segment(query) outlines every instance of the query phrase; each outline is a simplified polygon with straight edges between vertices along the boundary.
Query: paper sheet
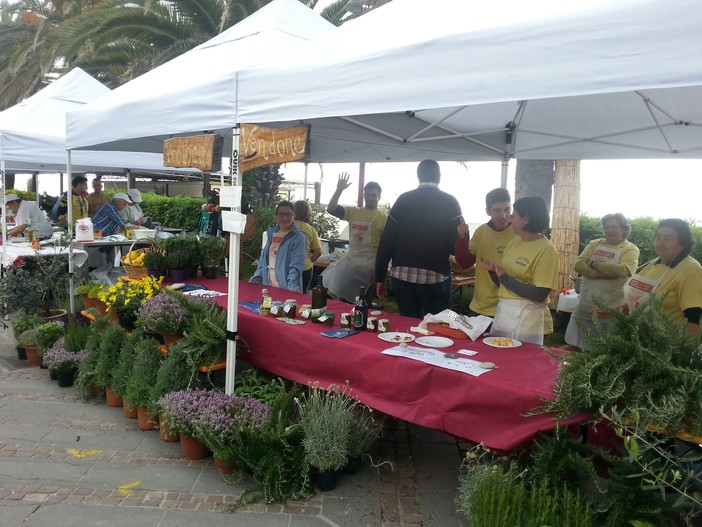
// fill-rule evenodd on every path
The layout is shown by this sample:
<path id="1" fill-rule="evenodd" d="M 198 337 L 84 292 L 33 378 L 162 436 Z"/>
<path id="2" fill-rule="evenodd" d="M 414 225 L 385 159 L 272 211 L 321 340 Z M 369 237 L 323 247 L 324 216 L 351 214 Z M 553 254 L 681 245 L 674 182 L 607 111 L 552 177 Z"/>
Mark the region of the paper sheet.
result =
<path id="1" fill-rule="evenodd" d="M 383 354 L 407 358 L 419 361 L 439 367 L 465 373 L 477 377 L 492 370 L 480 368 L 480 362 L 471 359 L 461 358 L 450 358 L 446 357 L 444 352 L 428 348 L 422 348 L 411 346 L 402 347 L 396 346 L 385 350 L 384 349 Z"/>

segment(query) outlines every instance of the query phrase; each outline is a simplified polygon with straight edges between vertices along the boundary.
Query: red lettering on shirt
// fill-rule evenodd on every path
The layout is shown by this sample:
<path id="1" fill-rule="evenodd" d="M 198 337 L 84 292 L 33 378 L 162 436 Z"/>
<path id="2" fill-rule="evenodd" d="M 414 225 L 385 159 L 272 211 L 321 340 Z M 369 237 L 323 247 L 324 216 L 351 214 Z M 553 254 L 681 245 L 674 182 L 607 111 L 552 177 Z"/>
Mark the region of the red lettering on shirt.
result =
<path id="1" fill-rule="evenodd" d="M 605 257 L 609 259 L 613 259 L 615 255 L 615 253 L 611 251 L 604 249 L 598 249 L 594 251 L 593 256 L 600 256 Z"/>
<path id="2" fill-rule="evenodd" d="M 633 288 L 648 293 L 653 290 L 653 286 L 650 284 L 648 284 L 639 280 L 633 279 L 631 279 L 629 285 Z"/>

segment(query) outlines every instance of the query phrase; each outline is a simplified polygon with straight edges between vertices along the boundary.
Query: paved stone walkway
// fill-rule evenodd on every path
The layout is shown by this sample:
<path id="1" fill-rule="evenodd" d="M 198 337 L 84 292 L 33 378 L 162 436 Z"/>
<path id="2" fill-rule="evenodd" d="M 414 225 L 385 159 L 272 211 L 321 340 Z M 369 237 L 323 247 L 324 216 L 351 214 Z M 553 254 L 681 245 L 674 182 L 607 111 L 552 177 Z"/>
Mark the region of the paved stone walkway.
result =
<path id="1" fill-rule="evenodd" d="M 29 368 L 6 371 L 0 362 L 0 527 L 85 526 L 165 526 L 186 525 L 289 526 L 456 527 L 469 525 L 455 510 L 458 471 L 465 445 L 443 434 L 402 422 L 386 432 L 373 456 L 379 467 L 365 466 L 357 476 L 343 476 L 334 492 L 316 494 L 310 500 L 268 504 L 255 502 L 232 511 L 230 507 L 244 489 L 255 487 L 255 482 L 243 474 L 219 475 L 211 459 L 188 461 L 181 456 L 179 444 L 160 441 L 157 431 L 141 431 L 135 420 L 124 417 L 121 408 L 106 407 L 102 398 L 83 402 L 73 388 L 59 388 L 44 369 Z M 16 357 L 11 331 L 0 329 L 0 358 Z"/>

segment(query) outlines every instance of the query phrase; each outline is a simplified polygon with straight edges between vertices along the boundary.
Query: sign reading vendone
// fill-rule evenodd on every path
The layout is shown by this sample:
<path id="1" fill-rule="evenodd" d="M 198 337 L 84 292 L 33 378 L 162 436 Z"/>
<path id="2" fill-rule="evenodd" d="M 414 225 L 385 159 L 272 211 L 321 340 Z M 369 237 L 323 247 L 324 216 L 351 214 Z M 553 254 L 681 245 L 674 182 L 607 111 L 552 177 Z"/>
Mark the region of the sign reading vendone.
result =
<path id="1" fill-rule="evenodd" d="M 283 129 L 272 129 L 250 124 L 241 124 L 241 132 L 239 165 L 242 172 L 258 167 L 273 164 L 280 164 L 304 159 L 308 150 L 310 125 L 301 125 Z"/>

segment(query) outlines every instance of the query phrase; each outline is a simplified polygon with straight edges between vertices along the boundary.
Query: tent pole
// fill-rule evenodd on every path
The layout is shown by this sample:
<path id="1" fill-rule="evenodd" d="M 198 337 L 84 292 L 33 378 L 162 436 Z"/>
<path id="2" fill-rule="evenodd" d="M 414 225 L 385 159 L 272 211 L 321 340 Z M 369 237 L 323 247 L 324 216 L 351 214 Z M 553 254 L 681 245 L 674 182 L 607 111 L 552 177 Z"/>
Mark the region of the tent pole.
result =
<path id="1" fill-rule="evenodd" d="M 72 201 L 73 197 L 70 185 L 72 168 L 71 167 L 71 150 L 66 150 L 66 170 L 70 188 L 67 192 L 67 211 L 68 237 L 69 241 L 68 250 L 69 293 L 69 307 L 71 316 L 75 312 L 74 283 L 73 238 L 73 230 L 72 223 L 73 219 L 72 206 Z"/>
<path id="2" fill-rule="evenodd" d="M 6 253 L 6 248 L 9 242 L 7 235 L 7 222 L 6 213 L 7 209 L 5 205 L 5 195 L 6 190 L 5 185 L 5 160 L 0 158 L 0 173 L 2 188 L 0 191 L 0 195 L 3 208 L 1 229 L 2 239 L 2 262 L 0 262 L 0 276 L 4 275 L 4 265 Z"/>
<path id="3" fill-rule="evenodd" d="M 305 161 L 304 166 L 304 179 L 303 196 L 303 200 L 307 201 L 307 194 L 308 174 L 308 163 L 309 162 Z"/>
<path id="4" fill-rule="evenodd" d="M 225 383 L 225 394 L 234 394 L 234 386 L 236 371 L 236 339 L 238 331 L 238 292 L 240 252 L 240 240 L 241 236 L 239 232 L 229 232 L 229 266 L 227 312 L 227 333 Z M 240 129 L 238 124 L 233 130 L 230 175 L 231 173 L 231 186 L 239 186 L 239 151 Z M 241 208 L 240 200 L 233 211 L 239 212 Z"/>
<path id="5" fill-rule="evenodd" d="M 365 163 L 359 163 L 359 178 L 358 195 L 357 202 L 359 208 L 363 208 L 364 204 L 364 197 L 365 175 Z"/>
<path id="6" fill-rule="evenodd" d="M 502 162 L 501 167 L 501 181 L 500 186 L 503 188 L 507 188 L 508 171 L 509 163 L 509 158 L 505 158 Z"/>

